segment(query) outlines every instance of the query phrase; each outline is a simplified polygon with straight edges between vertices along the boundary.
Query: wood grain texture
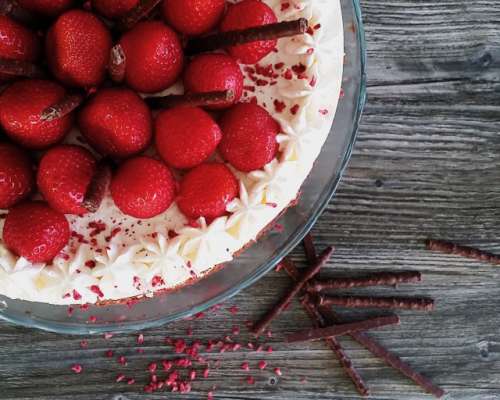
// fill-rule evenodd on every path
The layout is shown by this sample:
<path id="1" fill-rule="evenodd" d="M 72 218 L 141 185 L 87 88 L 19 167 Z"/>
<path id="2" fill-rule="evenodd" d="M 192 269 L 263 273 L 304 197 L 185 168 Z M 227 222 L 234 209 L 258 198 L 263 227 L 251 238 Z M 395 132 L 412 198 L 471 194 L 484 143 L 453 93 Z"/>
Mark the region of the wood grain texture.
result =
<path id="1" fill-rule="evenodd" d="M 362 289 L 343 293 L 434 297 L 438 310 L 429 314 L 407 311 L 401 312 L 401 327 L 377 330 L 373 335 L 416 369 L 445 388 L 449 399 L 498 399 L 500 395 L 500 269 L 494 266 L 424 250 L 424 239 L 430 237 L 450 240 L 500 253 L 500 0 L 362 0 L 368 44 L 369 98 L 355 151 L 338 193 L 314 229 L 318 250 L 333 243 L 338 250 L 322 276 L 361 274 L 370 271 L 418 269 L 425 279 L 420 285 L 403 285 L 395 290 L 384 288 Z M 80 338 L 56 335 L 0 324 L 0 399 L 85 400 L 201 399 L 213 385 L 217 385 L 216 399 L 358 399 L 354 388 L 323 342 L 289 345 L 283 345 L 282 335 L 311 325 L 297 302 L 271 327 L 276 334 L 270 339 L 275 352 L 265 357 L 271 366 L 265 371 L 257 372 L 256 365 L 263 355 L 239 351 L 220 355 L 224 363 L 206 380 L 196 384 L 190 395 L 166 394 L 143 395 L 140 383 L 132 386 L 112 383 L 120 367 L 116 361 L 103 357 L 108 348 L 129 357 L 129 366 L 120 369 L 144 383 L 147 361 L 166 355 L 163 336 L 184 336 L 188 326 L 192 326 L 200 338 L 221 337 L 235 324 L 243 326 L 246 319 L 254 320 L 284 292 L 291 282 L 284 274 L 273 272 L 230 302 L 240 306 L 240 312 L 232 318 L 225 310 L 197 321 L 180 323 L 146 332 L 145 353 L 139 354 L 134 350 L 135 335 L 118 335 L 107 341 L 100 337 L 89 338 L 89 350 L 79 349 Z M 429 399 L 420 389 L 349 340 L 340 340 L 370 388 L 374 399 Z M 243 360 L 249 360 L 257 382 L 253 387 L 240 382 L 247 374 L 238 368 Z M 81 376 L 72 373 L 69 366 L 78 361 L 86 368 Z M 303 266 L 304 256 L 300 248 L 293 253 L 293 260 Z M 272 366 L 280 366 L 284 375 L 273 382 Z M 349 315 L 367 315 L 350 309 Z"/>

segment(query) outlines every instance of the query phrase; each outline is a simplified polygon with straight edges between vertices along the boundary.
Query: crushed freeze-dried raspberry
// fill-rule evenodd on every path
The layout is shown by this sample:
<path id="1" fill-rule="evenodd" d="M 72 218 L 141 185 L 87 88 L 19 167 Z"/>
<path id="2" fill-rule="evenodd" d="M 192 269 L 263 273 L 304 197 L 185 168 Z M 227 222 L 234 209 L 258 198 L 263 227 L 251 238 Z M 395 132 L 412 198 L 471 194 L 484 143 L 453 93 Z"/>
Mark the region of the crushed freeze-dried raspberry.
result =
<path id="1" fill-rule="evenodd" d="M 194 370 L 190 370 L 189 375 L 189 380 L 191 380 L 192 381 L 196 379 L 196 371 Z"/>
<path id="2" fill-rule="evenodd" d="M 244 362 L 242 363 L 240 368 L 245 371 L 249 371 L 250 369 L 249 364 L 248 362 Z"/>
<path id="3" fill-rule="evenodd" d="M 290 8 L 290 3 L 288 2 L 285 2 L 281 3 L 281 5 L 280 10 L 283 11 L 288 10 L 286 9 Z"/>
<path id="4" fill-rule="evenodd" d="M 172 368 L 173 364 L 172 362 L 167 360 L 164 360 L 160 363 L 162 363 L 162 366 L 164 371 L 168 371 Z"/>
<path id="5" fill-rule="evenodd" d="M 204 369 L 202 374 L 203 378 L 208 378 L 210 372 L 209 368 L 206 368 Z"/>
<path id="6" fill-rule="evenodd" d="M 236 315 L 239 311 L 239 308 L 235 305 L 232 306 L 227 309 L 232 315 Z"/>
<path id="7" fill-rule="evenodd" d="M 282 376 L 282 372 L 280 368 L 279 367 L 275 367 L 277 368 L 274 368 L 274 373 L 278 376 Z"/>
<path id="8" fill-rule="evenodd" d="M 118 363 L 122 365 L 127 365 L 127 361 L 125 357 L 126 356 L 119 356 L 118 359 Z"/>
<path id="9" fill-rule="evenodd" d="M 90 317 L 89 315 L 88 322 L 92 323 L 95 323 L 97 321 L 97 317 L 93 315 L 91 315 Z"/>
<path id="10" fill-rule="evenodd" d="M 268 346 L 266 350 L 267 353 L 272 353 L 273 351 L 273 350 L 272 346 Z"/>
<path id="11" fill-rule="evenodd" d="M 88 348 L 88 342 L 87 340 L 83 340 L 80 342 L 80 346 L 82 349 L 87 348 Z"/>
<path id="12" fill-rule="evenodd" d="M 80 300 L 82 297 L 80 293 L 75 289 L 74 288 L 72 292 L 73 296 L 73 299 L 76 301 Z"/>
<path id="13" fill-rule="evenodd" d="M 300 107 L 298 104 L 296 104 L 290 108 L 290 112 L 292 115 L 296 115 Z"/>
<path id="14" fill-rule="evenodd" d="M 99 297 L 104 297 L 104 295 L 102 291 L 101 290 L 98 285 L 92 285 L 91 287 L 90 285 L 90 290 L 94 293 Z"/>
<path id="15" fill-rule="evenodd" d="M 258 367 L 260 370 L 264 370 L 267 366 L 267 362 L 263 360 L 261 360 L 260 362 L 259 360 Z"/>
<path id="16" fill-rule="evenodd" d="M 274 108 L 276 112 L 280 113 L 284 111 L 286 107 L 286 104 L 283 102 L 279 100 L 275 99 L 273 102 Z"/>
<path id="17" fill-rule="evenodd" d="M 114 355 L 114 354 L 113 350 L 108 350 L 105 352 L 105 356 L 108 358 L 112 358 Z"/>
<path id="18" fill-rule="evenodd" d="M 83 371 L 83 367 L 79 364 L 74 364 L 71 368 L 71 369 L 74 373 L 79 374 Z"/>
<path id="19" fill-rule="evenodd" d="M 135 384 L 135 380 L 134 378 L 130 378 L 127 380 L 127 384 L 130 385 L 131 385 Z"/>
<path id="20" fill-rule="evenodd" d="M 96 267 L 96 262 L 93 260 L 89 260 L 85 262 L 85 266 L 91 269 L 92 269 Z"/>
<path id="21" fill-rule="evenodd" d="M 137 344 L 143 344 L 144 342 L 144 336 L 142 333 L 137 336 L 137 341 L 136 339 Z"/>
<path id="22" fill-rule="evenodd" d="M 88 229 L 90 229 L 90 231 L 89 236 L 93 237 L 96 236 L 106 230 L 106 224 L 101 221 L 93 221 L 88 224 Z"/>
<path id="23" fill-rule="evenodd" d="M 122 374 L 118 374 L 115 380 L 115 382 L 120 383 L 118 382 L 122 382 L 125 378 L 125 375 L 121 373 Z"/>
<path id="24" fill-rule="evenodd" d="M 153 362 L 148 365 L 148 370 L 150 373 L 154 373 L 157 369 L 157 364 Z"/>
<path id="25" fill-rule="evenodd" d="M 246 382 L 251 385 L 254 385 L 255 383 L 255 378 L 253 376 L 249 376 L 246 378 Z"/>
<path id="26" fill-rule="evenodd" d="M 319 113 L 323 115 L 326 115 L 330 112 L 326 109 L 321 109 L 320 108 Z"/>
<path id="27" fill-rule="evenodd" d="M 74 312 L 74 308 L 70 306 L 67 309 L 67 314 L 70 318 L 72 316 Z"/>

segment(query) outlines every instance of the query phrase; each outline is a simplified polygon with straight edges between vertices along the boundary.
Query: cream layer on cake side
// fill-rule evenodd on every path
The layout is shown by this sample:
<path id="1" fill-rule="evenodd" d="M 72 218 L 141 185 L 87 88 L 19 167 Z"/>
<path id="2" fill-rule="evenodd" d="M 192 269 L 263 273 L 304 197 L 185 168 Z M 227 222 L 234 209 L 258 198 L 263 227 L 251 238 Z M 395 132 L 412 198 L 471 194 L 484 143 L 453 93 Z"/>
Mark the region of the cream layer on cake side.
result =
<path id="1" fill-rule="evenodd" d="M 67 216 L 73 233 L 69 244 L 51 265 L 34 264 L 11 253 L 0 240 L 0 294 L 11 298 L 62 305 L 104 302 L 140 296 L 153 296 L 156 291 L 175 288 L 202 277 L 216 266 L 232 260 L 233 256 L 256 238 L 297 196 L 303 182 L 307 177 L 330 131 L 340 93 L 344 53 L 343 27 L 339 0 L 313 0 L 293 1 L 265 0 L 281 21 L 307 18 L 313 33 L 279 40 L 277 50 L 258 63 L 260 67 L 242 66 L 245 76 L 245 97 L 248 101 L 253 97 L 271 113 L 281 125 L 282 132 L 278 137 L 280 155 L 263 169 L 246 174 L 234 171 L 240 182 L 240 195 L 227 206 L 228 215 L 216 219 L 209 224 L 202 218 L 197 221 L 187 221 L 174 203 L 166 212 L 151 219 L 139 220 L 123 215 L 117 208 L 108 194 L 97 213 L 82 216 Z M 0 218 L 0 233 L 3 228 L 4 218 Z"/>

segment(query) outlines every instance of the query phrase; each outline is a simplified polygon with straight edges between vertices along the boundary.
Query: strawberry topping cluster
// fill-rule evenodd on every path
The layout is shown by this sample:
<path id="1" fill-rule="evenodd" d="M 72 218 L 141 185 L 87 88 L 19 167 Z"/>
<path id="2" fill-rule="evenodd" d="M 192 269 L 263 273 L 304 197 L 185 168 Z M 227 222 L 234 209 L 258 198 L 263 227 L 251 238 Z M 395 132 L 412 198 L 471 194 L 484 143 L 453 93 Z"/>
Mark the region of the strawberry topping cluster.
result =
<path id="1" fill-rule="evenodd" d="M 235 174 L 237 170 L 245 173 L 262 168 L 277 156 L 278 146 L 276 139 L 281 127 L 266 110 L 253 102 L 242 102 L 244 76 L 240 64 L 255 64 L 276 48 L 277 39 L 255 40 L 200 54 L 186 52 L 186 42 L 202 35 L 237 32 L 278 22 L 273 10 L 260 0 L 244 0 L 232 5 L 224 0 L 176 0 L 150 1 L 128 0 L 94 0 L 84 3 L 71 0 L 18 0 L 12 3 L 13 13 L 0 17 L 0 137 L 0 209 L 8 210 L 3 229 L 3 242 L 14 253 L 34 263 L 47 263 L 60 254 L 70 239 L 70 227 L 65 215 L 82 215 L 97 210 L 88 206 L 97 186 L 102 192 L 102 167 L 114 170 L 106 184 L 115 204 L 123 214 L 136 218 L 147 219 L 163 213 L 175 202 L 188 220 L 204 217 L 208 222 L 225 214 L 227 204 L 239 195 L 239 184 Z M 182 83 L 186 97 L 215 93 L 227 94 L 223 101 L 198 104 L 181 103 L 153 111 L 148 97 Z M 63 144 L 70 131 L 76 127 L 81 132 L 80 143 Z"/>

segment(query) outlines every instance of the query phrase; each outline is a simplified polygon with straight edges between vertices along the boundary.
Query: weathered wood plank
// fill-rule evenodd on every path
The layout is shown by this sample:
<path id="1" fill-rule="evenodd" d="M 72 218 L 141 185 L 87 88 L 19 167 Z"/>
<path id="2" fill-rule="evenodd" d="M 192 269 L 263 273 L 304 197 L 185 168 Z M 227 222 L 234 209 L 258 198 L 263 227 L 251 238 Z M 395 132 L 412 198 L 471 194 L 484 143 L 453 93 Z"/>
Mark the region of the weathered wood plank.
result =
<path id="1" fill-rule="evenodd" d="M 500 1 L 480 0 L 363 0 L 369 55 L 369 99 L 353 158 L 338 193 L 314 229 L 318 248 L 334 243 L 338 250 L 323 275 L 342 275 L 392 269 L 419 269 L 425 276 L 421 285 L 404 285 L 396 290 L 381 288 L 360 290 L 355 293 L 392 294 L 435 297 L 438 309 L 430 314 L 401 312 L 403 323 L 399 328 L 376 331 L 373 335 L 417 369 L 443 386 L 453 399 L 497 399 L 500 392 L 500 340 L 498 335 L 500 298 L 500 268 L 425 250 L 423 240 L 428 237 L 441 238 L 500 252 L 500 47 Z M 282 367 L 283 375 L 275 385 L 271 384 L 272 370 L 256 372 L 256 363 L 263 358 L 260 354 L 239 351 L 218 356 L 225 362 L 206 379 L 195 384 L 191 395 L 141 394 L 141 384 L 129 386 L 112 382 L 120 369 L 144 384 L 147 361 L 166 355 L 163 339 L 165 335 L 180 337 L 192 325 L 198 338 L 205 339 L 223 336 L 236 324 L 244 326 L 245 320 L 257 318 L 291 282 L 285 275 L 273 272 L 230 302 L 240 306 L 240 312 L 232 318 L 223 310 L 204 319 L 146 331 L 145 354 L 135 352 L 134 335 L 118 335 L 107 341 L 100 337 L 89 338 L 89 350 L 79 349 L 80 338 L 61 336 L 0 324 L 0 398 L 7 400 L 57 400 L 200 399 L 215 384 L 217 399 L 357 399 L 353 386 L 322 343 L 283 345 L 282 334 L 310 325 L 297 303 L 272 325 L 274 336 L 269 340 L 275 351 L 265 357 L 271 366 Z M 419 399 L 430 398 L 405 378 L 384 365 L 349 339 L 341 342 L 371 389 L 375 399 Z M 239 368 L 244 359 L 251 363 L 257 384 L 249 386 L 240 382 L 247 374 Z M 126 368 L 103 355 L 107 348 L 128 356 L 129 364 Z M 82 375 L 76 375 L 68 368 L 78 361 L 86 368 Z M 300 264 L 304 259 L 301 249 L 297 249 L 292 256 Z M 350 310 L 348 315 L 364 315 Z"/>

